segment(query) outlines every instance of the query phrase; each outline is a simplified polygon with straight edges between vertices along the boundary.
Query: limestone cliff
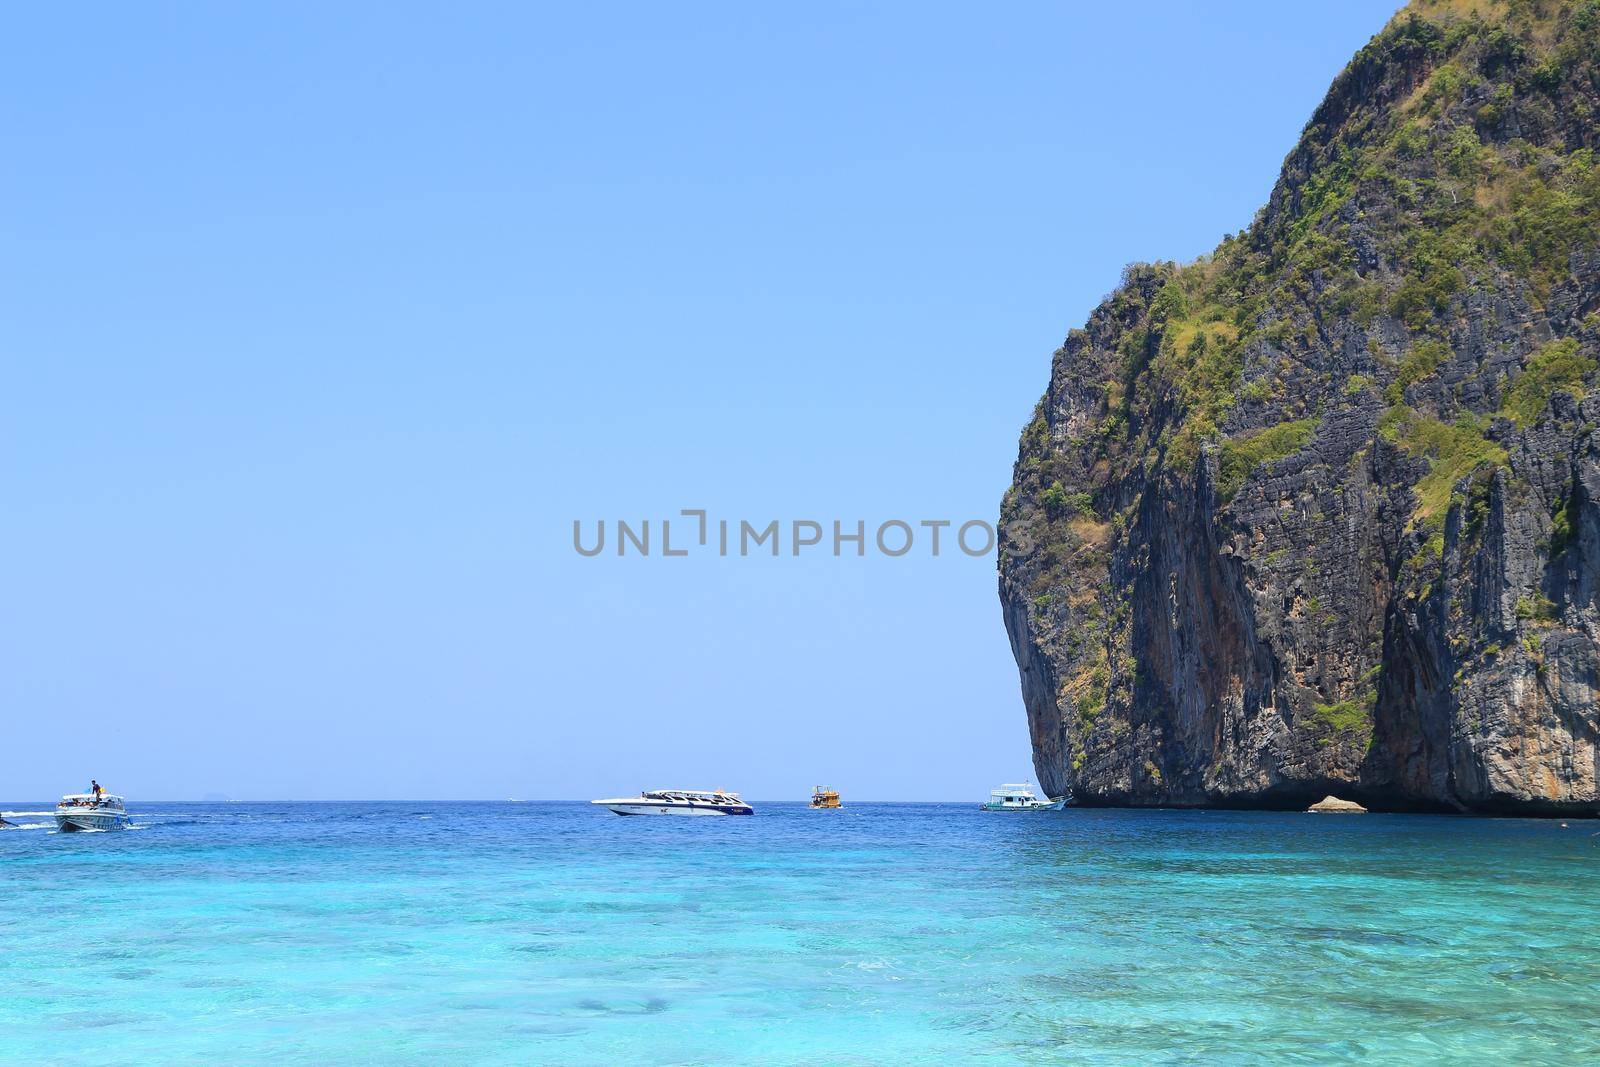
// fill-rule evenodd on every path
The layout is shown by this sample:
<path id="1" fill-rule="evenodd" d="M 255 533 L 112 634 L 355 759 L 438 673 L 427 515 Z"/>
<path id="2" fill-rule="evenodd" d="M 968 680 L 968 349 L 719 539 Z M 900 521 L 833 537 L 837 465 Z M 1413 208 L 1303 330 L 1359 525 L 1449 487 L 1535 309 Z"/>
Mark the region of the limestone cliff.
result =
<path id="1" fill-rule="evenodd" d="M 1039 781 L 1052 795 L 1070 788 L 1082 804 L 1301 806 L 1330 793 L 1381 808 L 1596 813 L 1600 657 L 1600 392 L 1594 392 L 1600 349 L 1600 0 L 1558 1 L 1414 3 L 1354 57 L 1310 120 L 1256 221 L 1197 263 L 1138 265 L 1054 355 L 1048 389 L 1026 429 L 1001 516 L 1000 600 L 1021 676 Z"/>

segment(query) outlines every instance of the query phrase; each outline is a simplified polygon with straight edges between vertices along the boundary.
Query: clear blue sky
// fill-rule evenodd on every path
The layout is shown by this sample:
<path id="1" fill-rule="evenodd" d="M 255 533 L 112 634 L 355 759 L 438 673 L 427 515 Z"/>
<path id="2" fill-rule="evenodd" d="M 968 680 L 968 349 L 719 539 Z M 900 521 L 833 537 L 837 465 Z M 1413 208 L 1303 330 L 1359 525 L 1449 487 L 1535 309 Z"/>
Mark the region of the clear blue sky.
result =
<path id="1" fill-rule="evenodd" d="M 736 518 L 993 518 L 1052 351 L 1135 259 L 1192 258 L 1249 221 L 1329 79 L 1390 15 L 1394 0 L 1308 4 L 884 5 L 163 4 L 11 7 L 4 14 L 0 106 L 0 492 L 0 798 L 35 800 L 99 780 L 141 798 L 589 798 L 655 785 L 728 786 L 755 798 L 797 798 L 826 781 L 852 798 L 978 799 L 996 782 L 1033 774 L 1015 670 L 999 617 L 993 558 L 582 559 L 570 548 L 571 519 L 657 518 L 689 506 Z"/>

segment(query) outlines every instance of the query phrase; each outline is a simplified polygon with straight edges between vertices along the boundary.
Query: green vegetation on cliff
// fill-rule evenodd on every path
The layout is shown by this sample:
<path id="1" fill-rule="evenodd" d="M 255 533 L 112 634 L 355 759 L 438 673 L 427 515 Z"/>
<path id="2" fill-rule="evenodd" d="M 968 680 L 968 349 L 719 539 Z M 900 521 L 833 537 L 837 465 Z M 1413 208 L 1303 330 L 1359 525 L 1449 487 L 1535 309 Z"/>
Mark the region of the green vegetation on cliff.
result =
<path id="1" fill-rule="evenodd" d="M 1219 492 L 1223 499 L 1231 499 L 1243 483 L 1246 477 L 1262 465 L 1284 458 L 1300 450 L 1314 433 L 1316 423 L 1311 418 L 1280 423 L 1276 425 L 1244 433 L 1223 442 L 1220 454 Z"/>
<path id="2" fill-rule="evenodd" d="M 1579 353 L 1577 339 L 1565 338 L 1548 343 L 1536 353 L 1507 391 L 1500 407 L 1500 413 L 1511 419 L 1520 427 L 1526 427 L 1534 421 L 1547 405 L 1552 394 L 1558 390 L 1570 393 L 1581 399 L 1585 393 L 1584 384 L 1596 369 L 1596 360 Z"/>
<path id="3" fill-rule="evenodd" d="M 1424 521 L 1441 517 L 1452 498 L 1453 488 L 1458 480 L 1483 465 L 1501 466 L 1506 463 L 1507 455 L 1504 447 L 1485 438 L 1483 421 L 1464 414 L 1452 423 L 1420 415 L 1407 406 L 1389 408 L 1379 423 L 1379 435 L 1414 456 L 1427 459 L 1428 471 L 1416 484 L 1418 506 L 1415 518 Z"/>
<path id="4" fill-rule="evenodd" d="M 1314 702 L 1309 719 L 1321 740 L 1341 739 L 1366 741 L 1373 726 L 1372 709 L 1376 699 L 1376 692 L 1368 690 L 1357 698 L 1328 703 Z"/>

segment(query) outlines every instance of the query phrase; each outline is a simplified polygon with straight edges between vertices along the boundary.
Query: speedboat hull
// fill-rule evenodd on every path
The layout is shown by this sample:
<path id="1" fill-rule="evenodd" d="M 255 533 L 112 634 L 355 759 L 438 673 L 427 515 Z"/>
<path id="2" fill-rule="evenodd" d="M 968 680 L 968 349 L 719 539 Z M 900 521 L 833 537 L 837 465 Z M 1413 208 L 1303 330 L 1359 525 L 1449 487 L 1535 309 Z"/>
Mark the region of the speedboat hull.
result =
<path id="1" fill-rule="evenodd" d="M 754 814 L 751 806 L 742 801 L 737 793 L 724 790 L 675 790 L 644 790 L 638 796 L 593 800 L 592 804 L 602 806 L 619 815 L 652 817 L 665 815 L 686 816 L 745 815 Z"/>
<path id="2" fill-rule="evenodd" d="M 635 802 L 607 804 L 608 809 L 619 815 L 658 816 L 662 815 L 691 816 L 750 815 L 754 811 L 747 805 L 722 805 L 699 802 L 693 803 L 665 803 Z"/>
<path id="3" fill-rule="evenodd" d="M 1066 798 L 1059 798 L 1048 801 L 1040 801 L 1023 804 L 1001 804 L 985 803 L 981 805 L 982 810 L 994 812 L 1060 811 L 1064 809 L 1067 802 Z"/>
<path id="4" fill-rule="evenodd" d="M 88 811 L 57 812 L 55 816 L 59 832 L 87 831 L 102 831 L 126 829 L 130 823 L 130 819 L 126 812 L 114 811 Z"/>

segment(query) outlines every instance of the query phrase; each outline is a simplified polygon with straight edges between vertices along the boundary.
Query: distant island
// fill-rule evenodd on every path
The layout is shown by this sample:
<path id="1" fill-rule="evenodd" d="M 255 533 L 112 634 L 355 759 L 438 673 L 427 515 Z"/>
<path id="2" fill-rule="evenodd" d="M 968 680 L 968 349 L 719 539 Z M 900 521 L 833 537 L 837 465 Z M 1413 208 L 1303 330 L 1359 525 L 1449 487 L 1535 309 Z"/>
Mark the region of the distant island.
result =
<path id="1" fill-rule="evenodd" d="M 1600 344 L 1600 2 L 1427 2 L 1407 7 L 1349 62 L 1311 118 L 1255 222 L 1194 264 L 1139 264 L 1054 355 L 1048 387 L 1025 431 L 1001 515 L 1000 598 L 1022 685 L 1040 785 L 1084 804 L 1301 808 L 1329 793 L 1375 808 L 1592 815 L 1597 812 L 1597 687 L 1600 683 L 1600 395 L 1593 395 Z"/>

